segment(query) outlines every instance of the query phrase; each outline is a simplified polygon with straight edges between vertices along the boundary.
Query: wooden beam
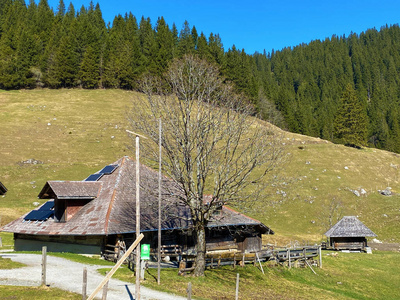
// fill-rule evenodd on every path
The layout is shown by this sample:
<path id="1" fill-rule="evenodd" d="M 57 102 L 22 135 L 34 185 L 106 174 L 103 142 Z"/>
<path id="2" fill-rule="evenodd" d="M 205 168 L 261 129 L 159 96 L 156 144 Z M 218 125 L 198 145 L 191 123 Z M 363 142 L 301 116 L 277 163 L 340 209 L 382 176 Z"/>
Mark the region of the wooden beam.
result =
<path id="1" fill-rule="evenodd" d="M 146 139 L 148 138 L 142 135 L 129 130 L 127 130 L 125 131 L 136 136 L 138 136 L 142 138 Z"/>
<path id="2" fill-rule="evenodd" d="M 130 254 L 137 246 L 143 238 L 144 236 L 145 235 L 141 234 L 139 236 L 134 242 L 128 249 L 116 264 L 97 287 L 91 295 L 89 296 L 88 300 L 92 300 L 103 287 L 122 264 L 125 260 Z M 140 274 L 136 274 L 137 277 Z"/>
<path id="3" fill-rule="evenodd" d="M 317 274 L 313 269 L 307 260 L 305 260 L 305 262 L 315 275 L 317 275 Z"/>

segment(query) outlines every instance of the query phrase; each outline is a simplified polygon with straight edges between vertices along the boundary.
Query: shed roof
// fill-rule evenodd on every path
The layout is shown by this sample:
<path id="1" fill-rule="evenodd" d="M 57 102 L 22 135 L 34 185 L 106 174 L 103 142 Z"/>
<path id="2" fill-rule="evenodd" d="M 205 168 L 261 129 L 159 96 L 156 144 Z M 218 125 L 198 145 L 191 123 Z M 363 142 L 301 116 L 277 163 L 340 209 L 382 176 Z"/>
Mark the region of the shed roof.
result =
<path id="1" fill-rule="evenodd" d="M 4 231 L 28 234 L 53 235 L 103 235 L 135 232 L 136 228 L 135 181 L 135 161 L 128 157 L 124 157 L 113 163 L 119 167 L 112 173 L 103 175 L 99 180 L 94 182 L 82 181 L 48 181 L 39 194 L 40 199 L 93 199 L 79 210 L 71 219 L 64 223 L 58 223 L 51 219 L 41 222 L 24 222 L 25 215 L 3 227 Z M 162 177 L 162 229 L 167 230 L 186 228 L 191 228 L 190 211 L 180 200 L 183 194 L 179 186 L 167 177 Z M 153 231 L 158 229 L 158 172 L 140 164 L 141 231 Z M 252 226 L 262 233 L 274 233 L 268 227 L 256 220 L 248 217 L 224 206 L 220 215 L 214 217 L 209 223 L 209 227 L 224 226 Z"/>
<path id="2" fill-rule="evenodd" d="M 345 216 L 324 234 L 328 237 L 374 237 L 377 235 L 373 232 L 359 220 L 354 216 Z"/>
<path id="3" fill-rule="evenodd" d="M 0 181 L 0 195 L 4 195 L 7 191 L 7 189 Z"/>

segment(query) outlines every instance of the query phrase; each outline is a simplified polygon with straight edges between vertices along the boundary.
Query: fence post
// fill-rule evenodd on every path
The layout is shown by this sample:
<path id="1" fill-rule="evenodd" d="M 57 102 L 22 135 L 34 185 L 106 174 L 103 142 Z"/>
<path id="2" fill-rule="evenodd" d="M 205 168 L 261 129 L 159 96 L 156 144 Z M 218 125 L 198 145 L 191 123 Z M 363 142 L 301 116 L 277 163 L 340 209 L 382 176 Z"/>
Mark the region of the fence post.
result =
<path id="1" fill-rule="evenodd" d="M 191 298 L 192 294 L 192 286 L 191 282 L 188 283 L 187 292 L 187 299 L 189 300 L 193 299 Z"/>
<path id="2" fill-rule="evenodd" d="M 319 268 L 322 268 L 322 253 L 321 246 L 318 247 L 319 262 Z"/>
<path id="3" fill-rule="evenodd" d="M 233 262 L 233 267 L 235 270 L 236 260 L 236 252 L 234 253 Z"/>
<path id="4" fill-rule="evenodd" d="M 291 260 L 290 255 L 291 257 L 290 249 L 287 249 L 287 253 L 288 265 L 289 269 L 291 269 Z"/>
<path id="5" fill-rule="evenodd" d="M 42 275 L 41 273 L 42 280 L 41 284 L 44 285 L 46 285 L 46 277 L 47 259 L 47 246 L 43 246 L 42 249 Z"/>
<path id="6" fill-rule="evenodd" d="M 85 266 L 83 269 L 83 277 L 82 294 L 82 300 L 86 300 L 87 296 L 86 297 L 87 293 L 87 269 Z"/>
<path id="7" fill-rule="evenodd" d="M 236 286 L 236 292 L 235 299 L 238 300 L 239 298 L 239 273 L 237 273 Z"/>
<path id="8" fill-rule="evenodd" d="M 144 260 L 141 260 L 140 271 L 140 279 L 144 279 L 146 264 Z"/>

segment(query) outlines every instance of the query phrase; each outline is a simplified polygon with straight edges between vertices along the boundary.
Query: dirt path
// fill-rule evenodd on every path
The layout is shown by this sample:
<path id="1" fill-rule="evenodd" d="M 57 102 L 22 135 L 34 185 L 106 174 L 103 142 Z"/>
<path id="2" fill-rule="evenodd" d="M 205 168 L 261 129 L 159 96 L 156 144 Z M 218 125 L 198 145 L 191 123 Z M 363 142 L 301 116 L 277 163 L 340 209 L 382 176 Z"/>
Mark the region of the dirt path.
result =
<path id="1" fill-rule="evenodd" d="M 82 292 L 82 285 L 83 267 L 87 268 L 88 279 L 87 292 L 89 295 L 94 290 L 104 277 L 97 272 L 97 269 L 106 267 L 95 265 L 87 265 L 70 261 L 59 257 L 47 256 L 47 264 L 46 283 L 51 287 L 56 287 L 65 290 L 81 294 Z M 26 267 L 7 270 L 0 270 L 0 285 L 38 286 L 41 284 L 41 262 L 42 256 L 37 254 L 27 254 L 4 253 L 0 254 L 4 258 L 9 258 L 15 261 L 23 263 L 27 265 Z M 135 295 L 135 287 L 134 283 L 129 283 L 121 281 L 115 279 L 111 279 L 108 286 L 107 300 L 114 300 L 134 299 Z M 154 300 L 187 299 L 177 296 L 152 290 L 141 286 L 141 299 L 146 300 Z M 101 298 L 101 290 L 96 296 Z"/>

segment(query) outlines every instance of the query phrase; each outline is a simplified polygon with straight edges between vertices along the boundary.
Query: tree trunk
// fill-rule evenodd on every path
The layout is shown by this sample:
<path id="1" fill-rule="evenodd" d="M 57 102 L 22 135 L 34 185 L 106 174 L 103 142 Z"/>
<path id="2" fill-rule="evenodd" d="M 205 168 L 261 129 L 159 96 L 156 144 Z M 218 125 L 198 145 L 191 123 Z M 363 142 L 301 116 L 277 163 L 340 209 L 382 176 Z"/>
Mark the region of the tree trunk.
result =
<path id="1" fill-rule="evenodd" d="M 194 277 L 195 276 L 204 276 L 205 266 L 206 241 L 205 236 L 205 228 L 204 224 L 200 224 L 196 226 L 197 230 L 196 231 L 196 250 L 197 254 L 195 260 L 195 268 L 193 272 Z"/>

